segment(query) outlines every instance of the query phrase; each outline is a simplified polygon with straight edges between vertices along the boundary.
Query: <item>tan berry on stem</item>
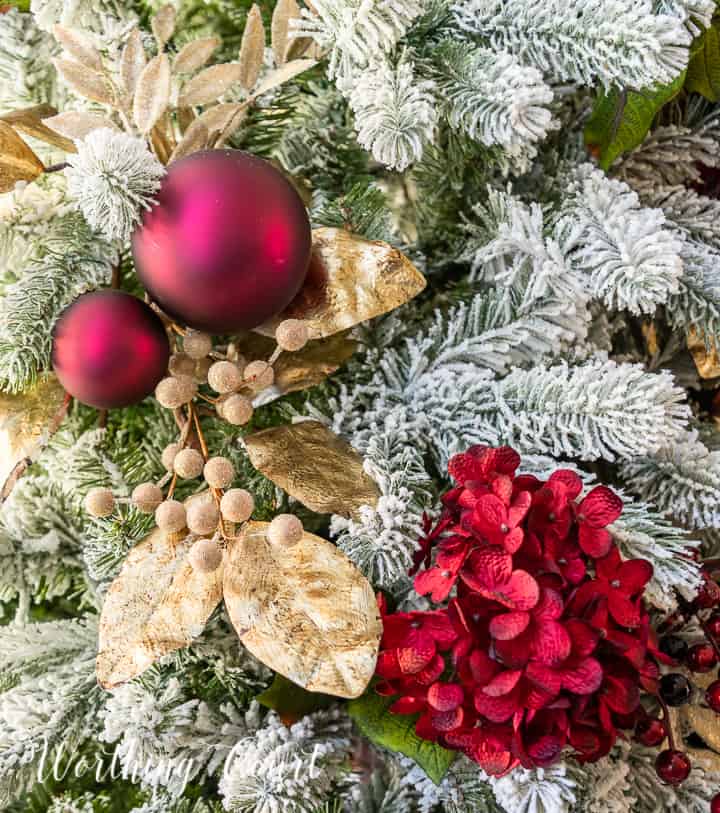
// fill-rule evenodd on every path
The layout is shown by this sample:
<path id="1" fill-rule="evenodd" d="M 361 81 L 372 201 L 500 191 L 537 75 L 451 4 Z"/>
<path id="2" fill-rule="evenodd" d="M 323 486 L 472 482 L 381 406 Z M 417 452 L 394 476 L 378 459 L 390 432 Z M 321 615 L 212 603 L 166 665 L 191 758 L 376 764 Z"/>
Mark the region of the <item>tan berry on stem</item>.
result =
<path id="1" fill-rule="evenodd" d="M 155 512 L 155 520 L 158 527 L 162 530 L 169 533 L 175 533 L 183 530 L 186 525 L 186 511 L 184 505 L 180 502 L 172 499 L 168 499 L 161 503 L 157 508 Z"/>
<path id="2" fill-rule="evenodd" d="M 212 348 L 212 338 L 207 334 L 199 331 L 189 330 L 185 335 L 183 341 L 183 348 L 186 354 L 195 360 L 203 358 L 211 352 Z"/>
<path id="3" fill-rule="evenodd" d="M 194 376 L 195 366 L 196 362 L 185 353 L 176 353 L 171 356 L 168 367 L 169 371 L 173 376 L 183 375 Z"/>
<path id="4" fill-rule="evenodd" d="M 174 470 L 182 479 L 192 479 L 198 477 L 202 474 L 204 463 L 203 455 L 197 450 L 190 448 L 186 448 L 179 452 L 175 458 L 174 463 Z"/>
<path id="5" fill-rule="evenodd" d="M 146 482 L 136 486 L 131 495 L 131 503 L 142 513 L 149 514 L 153 513 L 163 500 L 163 492 L 161 488 L 155 484 L 150 482 Z"/>
<path id="6" fill-rule="evenodd" d="M 304 531 L 301 520 L 297 516 L 290 514 L 279 514 L 271 522 L 268 528 L 267 535 L 271 544 L 282 547 L 290 547 L 296 544 L 302 539 Z"/>
<path id="7" fill-rule="evenodd" d="M 168 472 L 172 472 L 175 458 L 182 448 L 180 443 L 175 442 L 166 446 L 162 453 L 161 458 L 162 464 Z"/>
<path id="8" fill-rule="evenodd" d="M 254 391 L 259 392 L 267 388 L 273 384 L 274 380 L 274 372 L 272 367 L 265 361 L 257 360 L 248 364 L 244 371 L 244 377 L 246 385 L 252 388 Z"/>
<path id="9" fill-rule="evenodd" d="M 192 532 L 200 535 L 209 534 L 215 531 L 218 525 L 220 518 L 220 513 L 214 501 L 196 500 L 188 505 L 187 514 L 187 527 Z"/>
<path id="10" fill-rule="evenodd" d="M 188 560 L 195 571 L 202 573 L 210 573 L 216 571 L 222 562 L 222 550 L 218 544 L 213 539 L 198 539 L 192 546 L 188 554 Z"/>
<path id="11" fill-rule="evenodd" d="M 228 490 L 222 497 L 220 504 L 221 513 L 224 519 L 230 522 L 237 523 L 241 523 L 247 521 L 254 511 L 254 498 L 249 492 L 243 489 L 236 488 Z"/>
<path id="12" fill-rule="evenodd" d="M 109 489 L 101 487 L 97 487 L 91 489 L 87 494 L 84 501 L 85 509 L 91 516 L 99 518 L 108 516 L 113 513 L 115 506 L 115 500 L 113 494 Z"/>
<path id="13" fill-rule="evenodd" d="M 238 389 L 242 383 L 242 376 L 237 366 L 233 363 L 229 361 L 217 361 L 209 368 L 208 375 L 208 383 L 210 387 L 218 393 L 223 394 L 229 393 Z"/>
<path id="14" fill-rule="evenodd" d="M 237 426 L 246 424 L 252 418 L 253 412 L 252 402 L 247 398 L 238 394 L 230 396 L 228 399 L 222 402 L 220 413 L 223 418 L 231 424 Z"/>
<path id="15" fill-rule="evenodd" d="M 160 381 L 155 390 L 155 396 L 161 406 L 170 409 L 175 409 L 192 400 L 197 391 L 197 385 L 191 377 L 183 375 L 168 377 Z"/>
<path id="16" fill-rule="evenodd" d="M 216 456 L 208 460 L 205 464 L 203 471 L 204 477 L 207 483 L 213 488 L 227 488 L 233 481 L 235 474 L 234 468 L 230 460 L 224 457 Z"/>
<path id="17" fill-rule="evenodd" d="M 296 319 L 287 319 L 280 323 L 276 330 L 275 337 L 277 342 L 281 349 L 290 352 L 295 352 L 300 350 L 307 344 L 309 337 L 309 332 L 308 327 L 305 321 Z"/>

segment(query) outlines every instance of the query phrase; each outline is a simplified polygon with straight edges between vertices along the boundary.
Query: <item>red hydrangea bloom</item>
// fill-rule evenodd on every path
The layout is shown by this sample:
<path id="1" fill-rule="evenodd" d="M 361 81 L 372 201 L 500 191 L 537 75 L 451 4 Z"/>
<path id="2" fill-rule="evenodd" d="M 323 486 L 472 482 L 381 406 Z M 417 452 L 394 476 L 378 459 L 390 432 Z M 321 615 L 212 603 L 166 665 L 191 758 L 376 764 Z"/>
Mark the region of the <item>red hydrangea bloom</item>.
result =
<path id="1" fill-rule="evenodd" d="M 621 514 L 622 500 L 605 486 L 595 487 L 582 498 L 583 482 L 574 471 L 558 469 L 545 483 L 531 475 L 516 475 L 521 460 L 513 449 L 474 447 L 450 460 L 448 470 L 458 484 L 442 498 L 442 512 L 435 525 L 426 517 L 423 538 L 416 560 L 415 590 L 441 606 L 432 612 L 388 613 L 381 600 L 385 628 L 378 662 L 376 691 L 392 698 L 391 713 L 414 715 L 417 735 L 465 753 L 496 777 L 518 766 L 550 766 L 565 748 L 572 748 L 580 761 L 596 760 L 607 754 L 618 736 L 642 714 L 641 694 L 657 692 L 659 654 L 642 595 L 653 569 L 646 560 L 623 561 L 607 529 Z"/>

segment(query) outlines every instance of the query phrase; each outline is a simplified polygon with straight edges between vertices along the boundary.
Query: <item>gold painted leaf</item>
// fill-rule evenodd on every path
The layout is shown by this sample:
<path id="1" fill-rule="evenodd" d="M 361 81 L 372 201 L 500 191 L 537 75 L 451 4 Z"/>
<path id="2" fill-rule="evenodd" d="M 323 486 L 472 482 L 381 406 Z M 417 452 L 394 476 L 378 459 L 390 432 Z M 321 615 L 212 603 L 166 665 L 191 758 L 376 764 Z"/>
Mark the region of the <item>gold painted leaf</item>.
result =
<path id="1" fill-rule="evenodd" d="M 249 91 L 253 88 L 257 80 L 264 61 L 265 31 L 261 13 L 258 6 L 254 4 L 249 12 L 243 34 L 239 55 L 239 61 L 241 68 L 241 76 L 240 81 L 243 87 Z"/>
<path id="2" fill-rule="evenodd" d="M 250 522 L 243 527 L 240 537 L 230 544 L 224 570 L 223 593 L 230 618 L 242 642 L 252 654 L 272 669 L 307 690 L 342 697 L 356 697 L 363 693 L 374 673 L 382 627 L 372 586 L 343 553 L 327 541 L 308 533 L 293 547 L 280 549 L 272 547 L 266 537 L 268 523 Z"/>
<path id="3" fill-rule="evenodd" d="M 201 120 L 195 120 L 190 126 L 179 143 L 170 156 L 169 163 L 170 163 L 207 147 L 209 138 L 209 130 Z"/>
<path id="4" fill-rule="evenodd" d="M 44 167 L 41 161 L 27 144 L 21 139 L 10 125 L 0 121 L 0 193 L 11 191 L 18 181 L 33 181 L 43 172 Z"/>
<path id="5" fill-rule="evenodd" d="M 60 25 L 54 25 L 53 32 L 55 38 L 68 54 L 81 65 L 96 73 L 102 73 L 103 69 L 102 59 L 99 52 L 85 34 L 77 30 Z"/>
<path id="6" fill-rule="evenodd" d="M 0 503 L 8 496 L 18 478 L 47 442 L 64 417 L 66 405 L 65 392 L 54 375 L 48 375 L 40 380 L 26 392 L 18 394 L 0 393 Z"/>
<path id="7" fill-rule="evenodd" d="M 295 424 L 274 427 L 246 436 L 245 441 L 250 459 L 254 467 L 279 487 L 317 513 L 332 513 L 347 517 L 356 516 L 362 505 L 376 506 L 380 493 L 378 486 L 364 470 L 363 459 L 349 443 L 338 436 L 322 423 L 315 421 L 303 421 Z"/>
<path id="8" fill-rule="evenodd" d="M 204 105 L 215 101 L 232 87 L 236 83 L 240 81 L 242 74 L 240 63 L 227 63 L 207 67 L 189 81 L 184 87 L 179 100 L 180 106 Z"/>
<path id="9" fill-rule="evenodd" d="M 138 28 L 134 28 L 131 32 L 128 38 L 122 53 L 120 63 L 120 71 L 123 82 L 124 89 L 130 99 L 134 96 L 138 81 L 147 63 L 146 55 L 142 42 L 141 34 Z"/>
<path id="10" fill-rule="evenodd" d="M 266 394 L 272 398 L 318 385 L 343 365 L 357 350 L 357 342 L 353 340 L 345 333 L 338 333 L 329 338 L 311 341 L 300 351 L 282 353 L 273 365 L 275 376 L 273 386 L 262 393 L 263 399 Z M 270 357 L 276 346 L 275 340 L 256 333 L 250 333 L 234 341 L 238 352 L 248 360 L 265 359 Z"/>
<path id="11" fill-rule="evenodd" d="M 55 109 L 48 105 L 39 105 L 8 113 L 0 116 L 1 120 L 11 125 L 15 130 L 50 144 L 67 152 L 76 152 L 76 148 L 72 141 L 57 132 L 47 124 L 48 117 L 52 117 L 56 113 Z"/>
<path id="12" fill-rule="evenodd" d="M 96 672 L 99 683 L 105 688 L 112 688 L 140 674 L 164 655 L 187 646 L 201 633 L 208 619 L 222 598 L 222 566 L 214 573 L 201 573 L 193 569 L 187 558 L 192 542 L 180 534 L 171 536 L 156 528 L 152 533 L 130 551 L 120 573 L 108 589 L 99 622 L 99 651 L 96 661 Z"/>
<path id="13" fill-rule="evenodd" d="M 273 13 L 271 25 L 271 41 L 276 63 L 278 65 L 282 65 L 286 60 L 289 44 L 288 36 L 289 32 L 290 21 L 301 16 L 300 8 L 295 0 L 278 0 Z"/>
<path id="14" fill-rule="evenodd" d="M 326 337 L 393 310 L 411 299 L 422 291 L 426 284 L 425 278 L 402 252 L 384 242 L 367 240 L 344 230 L 332 228 L 313 229 L 313 253 L 310 268 L 302 289 L 296 298 L 281 315 L 260 327 L 258 331 L 266 335 L 273 335 L 279 322 L 288 318 L 306 319 L 312 338 Z"/>
<path id="15" fill-rule="evenodd" d="M 99 114 L 68 111 L 51 117 L 44 120 L 47 126 L 68 139 L 83 139 L 91 132 L 97 129 L 106 128 L 117 130 L 116 126 L 110 119 Z"/>
<path id="16" fill-rule="evenodd" d="M 170 67 L 167 55 L 161 54 L 152 59 L 143 70 L 139 77 L 135 91 L 133 103 L 133 115 L 135 123 L 140 131 L 144 134 L 148 134 L 167 109 L 170 95 Z"/>
<path id="17" fill-rule="evenodd" d="M 705 333 L 701 330 L 691 327 L 688 332 L 687 337 L 687 346 L 692 356 L 700 378 L 705 379 L 711 379 L 720 377 L 720 356 L 715 342 L 712 338 L 706 341 Z"/>
<path id="18" fill-rule="evenodd" d="M 110 106 L 115 106 L 117 102 L 111 85 L 106 76 L 100 73 L 91 70 L 72 59 L 62 58 L 53 59 L 54 65 L 62 77 L 75 91 L 86 99 Z"/>
<path id="19" fill-rule="evenodd" d="M 167 4 L 158 10 L 151 20 L 151 24 L 152 30 L 157 42 L 159 51 L 163 49 L 165 45 L 172 36 L 175 30 L 176 12 L 172 4 Z"/>
<path id="20" fill-rule="evenodd" d="M 308 70 L 317 64 L 317 61 L 313 59 L 296 59 L 283 65 L 268 74 L 253 92 L 253 98 L 257 98 L 270 90 L 283 84 L 298 75 Z"/>
<path id="21" fill-rule="evenodd" d="M 242 114 L 246 109 L 246 105 L 234 103 L 226 103 L 212 106 L 203 112 L 199 119 L 208 129 L 210 134 L 224 131 L 236 117 Z"/>
<path id="22" fill-rule="evenodd" d="M 216 37 L 203 38 L 187 43 L 178 53 L 173 62 L 173 70 L 174 74 L 192 73 L 205 65 L 220 44 L 220 39 Z"/>

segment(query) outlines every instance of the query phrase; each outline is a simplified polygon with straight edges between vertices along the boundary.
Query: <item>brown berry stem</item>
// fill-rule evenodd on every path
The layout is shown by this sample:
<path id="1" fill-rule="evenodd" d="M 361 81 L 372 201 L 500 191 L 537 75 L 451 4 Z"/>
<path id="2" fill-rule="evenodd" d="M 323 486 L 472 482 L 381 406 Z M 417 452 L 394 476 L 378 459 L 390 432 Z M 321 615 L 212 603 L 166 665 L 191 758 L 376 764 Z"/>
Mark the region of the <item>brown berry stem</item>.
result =
<path id="1" fill-rule="evenodd" d="M 173 473 L 172 477 L 166 498 L 167 499 L 172 499 L 176 486 L 177 482 L 177 474 Z"/>
<path id="2" fill-rule="evenodd" d="M 669 710 L 667 705 L 660 695 L 658 693 L 657 698 L 663 712 L 663 718 L 665 725 L 669 747 L 670 749 L 675 750 L 675 741 L 672 729 L 670 718 Z"/>
<path id="3" fill-rule="evenodd" d="M 58 163 L 44 168 L 43 172 L 46 174 L 51 173 L 63 171 L 65 169 L 69 166 L 69 162 Z"/>

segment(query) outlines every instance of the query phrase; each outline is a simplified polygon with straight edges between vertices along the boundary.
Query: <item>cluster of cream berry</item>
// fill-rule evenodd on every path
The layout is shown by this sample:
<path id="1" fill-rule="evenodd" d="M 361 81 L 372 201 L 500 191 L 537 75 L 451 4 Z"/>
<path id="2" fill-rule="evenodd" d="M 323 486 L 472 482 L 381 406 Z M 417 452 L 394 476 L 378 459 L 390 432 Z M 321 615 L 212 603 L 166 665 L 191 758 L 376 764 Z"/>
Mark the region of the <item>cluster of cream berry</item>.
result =
<path id="1" fill-rule="evenodd" d="M 128 502 L 141 513 L 154 514 L 157 527 L 166 534 L 195 538 L 188 554 L 189 561 L 195 570 L 206 573 L 215 571 L 222 562 L 223 550 L 232 537 L 233 529 L 251 518 L 255 507 L 253 495 L 244 489 L 231 487 L 236 475 L 232 462 L 225 457 L 209 455 L 202 431 L 195 398 L 213 407 L 217 415 L 235 426 L 249 423 L 253 413 L 252 397 L 274 384 L 273 364 L 282 352 L 297 352 L 308 342 L 308 327 L 301 320 L 285 320 L 275 331 L 277 346 L 270 359 L 246 362 L 230 344 L 223 357 L 214 351 L 211 336 L 195 331 L 185 331 L 182 337 L 182 349 L 170 356 L 169 375 L 158 383 L 155 394 L 160 405 L 176 412 L 181 429 L 179 440 L 168 445 L 162 453 L 162 462 L 167 474 L 159 483 L 145 482 L 135 487 L 129 499 L 118 500 L 108 488 L 94 488 L 86 495 L 85 508 L 95 518 L 106 518 L 114 513 L 119 502 Z M 304 533 L 301 521 L 293 514 L 281 514 L 274 518 L 268 529 L 268 540 L 274 545 L 287 547 L 299 542 Z M 178 480 L 195 480 L 202 477 L 208 488 L 185 504 L 172 498 Z M 205 383 L 217 396 L 204 395 L 198 388 Z M 193 431 L 198 449 L 189 443 Z"/>

